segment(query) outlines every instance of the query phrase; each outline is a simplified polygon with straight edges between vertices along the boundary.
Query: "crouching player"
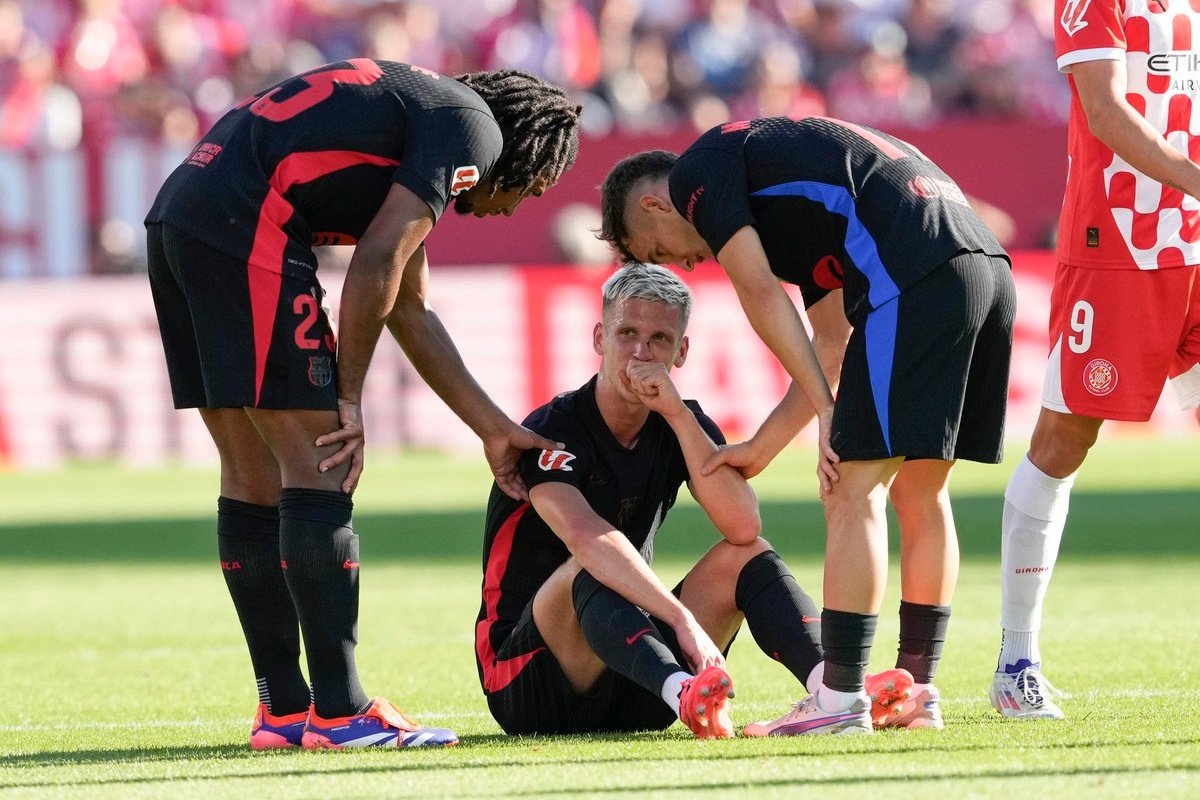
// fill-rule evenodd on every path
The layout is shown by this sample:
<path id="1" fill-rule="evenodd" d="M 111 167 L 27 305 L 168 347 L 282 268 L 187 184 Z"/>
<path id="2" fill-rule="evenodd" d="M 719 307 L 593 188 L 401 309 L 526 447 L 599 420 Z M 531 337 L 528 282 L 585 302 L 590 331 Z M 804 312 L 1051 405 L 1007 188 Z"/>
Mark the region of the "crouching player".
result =
<path id="1" fill-rule="evenodd" d="M 603 287 L 602 320 L 594 327 L 593 342 L 601 370 L 583 388 L 560 395 L 528 416 L 525 426 L 565 445 L 563 450 L 527 452 L 519 466 L 529 490 L 529 502 L 514 500 L 494 485 L 488 505 L 481 607 L 476 627 L 476 656 L 481 681 L 492 715 L 509 734 L 599 733 L 665 729 L 678 718 L 701 739 L 733 736 L 727 700 L 734 695 L 724 656 L 745 618 L 759 647 L 783 664 L 806 687 L 816 688 L 821 682 L 820 612 L 760 533 L 760 517 L 754 492 L 736 469 L 725 465 L 702 477 L 700 467 L 725 439 L 694 401 L 682 401 L 668 374 L 686 360 L 691 292 L 666 268 L 635 264 L 618 271 Z M 656 533 L 684 481 L 722 536 L 672 591 L 649 568 Z M 907 698 L 912 676 L 895 669 L 872 679 L 879 692 L 882 714 Z M 747 735 L 804 733 L 781 724 L 748 726 Z M 843 726 L 872 730 L 866 716 L 847 719 Z"/>

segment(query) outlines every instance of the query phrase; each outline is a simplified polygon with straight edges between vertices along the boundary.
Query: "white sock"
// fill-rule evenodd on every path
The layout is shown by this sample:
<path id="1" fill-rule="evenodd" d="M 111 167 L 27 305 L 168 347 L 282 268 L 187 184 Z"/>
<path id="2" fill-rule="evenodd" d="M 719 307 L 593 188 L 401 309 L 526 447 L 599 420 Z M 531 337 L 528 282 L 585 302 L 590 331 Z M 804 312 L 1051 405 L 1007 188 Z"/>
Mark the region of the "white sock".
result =
<path id="1" fill-rule="evenodd" d="M 1005 630 L 1031 633 L 1029 648 L 1036 653 L 1036 632 L 1040 629 L 1044 600 L 1058 552 L 1069 506 L 1070 493 L 1075 478 L 1074 474 L 1063 479 L 1052 478 L 1038 469 L 1026 455 L 1014 470 L 1006 491 L 1002 525 L 1001 580 L 1002 593 L 1001 624 Z"/>
<path id="2" fill-rule="evenodd" d="M 660 691 L 660 695 L 665 703 L 672 708 L 677 716 L 679 715 L 680 703 L 680 695 L 682 690 L 683 682 L 694 676 L 682 671 L 678 671 L 669 676 L 664 683 Z"/>
<path id="3" fill-rule="evenodd" d="M 822 685 L 824 670 L 824 661 L 820 661 L 812 670 L 804 683 L 804 685 L 810 695 L 816 695 L 820 689 Z"/>
<path id="4" fill-rule="evenodd" d="M 1014 667 L 1022 660 L 1028 661 L 1034 665 L 1039 665 L 1041 660 L 1037 631 L 1018 631 L 1005 628 L 1002 633 L 1002 640 L 1000 656 L 998 662 L 997 671 L 1003 670 L 1007 666 Z"/>
<path id="5" fill-rule="evenodd" d="M 859 698 L 865 696 L 860 692 L 846 692 L 834 690 L 822 683 L 816 696 L 818 705 L 823 711 L 832 712 L 846 711 Z"/>

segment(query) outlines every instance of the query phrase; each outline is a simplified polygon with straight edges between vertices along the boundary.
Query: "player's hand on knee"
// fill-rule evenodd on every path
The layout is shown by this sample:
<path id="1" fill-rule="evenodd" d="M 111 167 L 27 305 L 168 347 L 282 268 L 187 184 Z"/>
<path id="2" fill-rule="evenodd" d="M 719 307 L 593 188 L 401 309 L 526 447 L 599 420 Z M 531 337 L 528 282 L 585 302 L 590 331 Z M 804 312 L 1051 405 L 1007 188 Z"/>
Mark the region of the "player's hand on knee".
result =
<path id="1" fill-rule="evenodd" d="M 818 413 L 819 432 L 818 439 L 818 455 L 817 474 L 820 484 L 820 496 L 824 497 L 833 491 L 839 478 L 837 467 L 840 459 L 830 444 L 833 409 L 831 405 L 827 410 Z"/>
<path id="2" fill-rule="evenodd" d="M 349 471 L 342 484 L 342 491 L 350 495 L 356 486 L 364 467 L 363 449 L 365 442 L 365 433 L 362 422 L 361 407 L 359 403 L 338 400 L 338 412 L 341 428 L 318 437 L 315 442 L 316 447 L 327 447 L 341 444 L 337 451 L 319 462 L 318 470 L 323 473 L 350 461 Z"/>

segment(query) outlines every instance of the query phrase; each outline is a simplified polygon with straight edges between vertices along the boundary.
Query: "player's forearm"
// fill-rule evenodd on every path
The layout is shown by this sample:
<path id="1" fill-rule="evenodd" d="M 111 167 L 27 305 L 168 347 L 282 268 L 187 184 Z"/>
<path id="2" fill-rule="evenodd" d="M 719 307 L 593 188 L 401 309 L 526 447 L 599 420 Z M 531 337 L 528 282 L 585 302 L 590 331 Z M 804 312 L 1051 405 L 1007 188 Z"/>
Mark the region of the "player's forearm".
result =
<path id="1" fill-rule="evenodd" d="M 388 328 L 420 376 L 445 404 L 481 438 L 495 435 L 509 420 L 472 376 L 450 336 L 433 310 L 425 305 L 401 301 L 387 319 Z"/>
<path id="2" fill-rule="evenodd" d="M 825 409 L 832 406 L 833 398 L 807 333 L 791 301 L 781 287 L 776 285 L 773 291 L 758 291 L 738 294 L 749 321 L 760 338 L 775 355 L 813 408 Z"/>
<path id="3" fill-rule="evenodd" d="M 1132 167 L 1152 179 L 1200 199 L 1200 166 L 1172 147 L 1127 103 L 1123 101 L 1096 106 L 1087 116 L 1090 132 Z"/>
<path id="4" fill-rule="evenodd" d="M 706 476 L 702 474 L 701 469 L 706 460 L 717 451 L 717 447 L 700 425 L 691 411 L 686 410 L 667 419 L 680 445 L 689 473 L 689 488 L 723 537 L 735 544 L 745 544 L 756 539 L 762 528 L 756 496 L 752 488 L 738 470 L 728 465 L 722 465 Z"/>
<path id="5" fill-rule="evenodd" d="M 685 622 L 691 614 L 666 587 L 623 534 L 615 530 L 609 530 L 597 535 L 576 536 L 569 544 L 569 548 L 580 565 L 602 584 L 615 591 L 630 602 L 676 628 Z"/>
<path id="6" fill-rule="evenodd" d="M 401 272 L 399 266 L 386 259 L 372 259 L 364 253 L 361 258 L 356 252 L 344 282 L 339 309 L 338 338 L 338 376 L 339 398 L 361 404 L 362 391 L 367 370 L 399 286 Z"/>

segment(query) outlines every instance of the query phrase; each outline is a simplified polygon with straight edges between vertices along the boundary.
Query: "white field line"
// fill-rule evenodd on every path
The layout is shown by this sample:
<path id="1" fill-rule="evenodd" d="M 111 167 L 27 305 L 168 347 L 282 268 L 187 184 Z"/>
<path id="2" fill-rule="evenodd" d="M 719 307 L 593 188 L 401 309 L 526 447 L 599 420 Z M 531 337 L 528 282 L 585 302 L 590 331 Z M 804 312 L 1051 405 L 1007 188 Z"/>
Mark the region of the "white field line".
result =
<path id="1" fill-rule="evenodd" d="M 0 725 L 0 733 L 47 732 L 57 731 L 98 730 L 181 729 L 249 725 L 251 721 L 250 717 L 233 719 L 149 720 L 118 722 L 95 722 L 40 724 L 30 722 L 10 725 Z M 1200 697 L 1200 688 L 1194 689 L 1166 689 L 1156 690 L 1134 689 L 1112 691 L 1108 690 L 1095 690 L 1065 694 L 1064 698 L 1096 701 L 1111 698 L 1130 699 L 1168 697 L 1183 699 Z M 433 721 L 469 718 L 474 719 L 490 719 L 491 715 L 483 711 L 453 712 L 444 711 L 413 711 L 412 716 L 419 719 Z M 987 703 L 986 692 L 975 696 L 942 698 L 942 703 Z M 758 702 L 750 704 L 737 704 L 739 711 L 767 711 L 778 708 L 779 704 Z"/>

